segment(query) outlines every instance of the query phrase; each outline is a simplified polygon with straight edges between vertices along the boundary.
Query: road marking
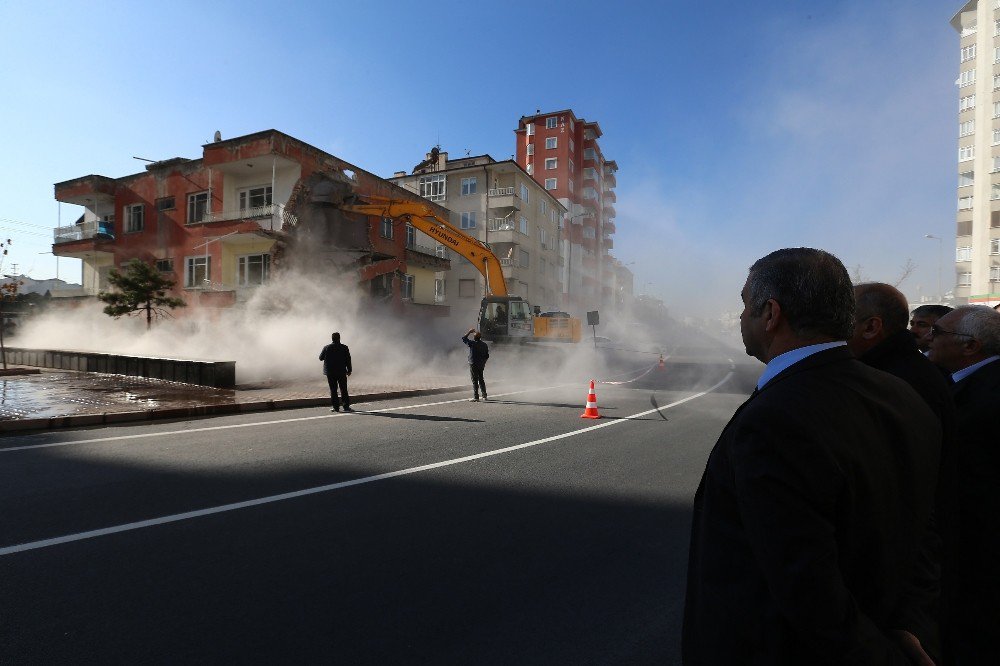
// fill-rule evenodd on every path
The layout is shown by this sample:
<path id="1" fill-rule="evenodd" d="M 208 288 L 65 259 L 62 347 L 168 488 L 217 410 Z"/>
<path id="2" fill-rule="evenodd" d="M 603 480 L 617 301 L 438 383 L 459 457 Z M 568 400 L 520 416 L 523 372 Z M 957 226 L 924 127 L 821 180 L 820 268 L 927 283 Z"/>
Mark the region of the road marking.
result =
<path id="1" fill-rule="evenodd" d="M 147 433 L 139 433 L 124 435 L 37 444 L 0 448 L 0 454 L 26 450 L 69 446 L 74 445 L 180 435 L 192 433 L 255 427 L 260 426 L 284 424 L 349 416 L 347 412 L 324 415 L 273 420 L 249 423 L 234 424 Z M 467 398 L 457 399 L 412 405 L 408 405 L 372 410 L 362 410 L 368 413 L 377 413 L 434 406 L 467 401 Z M 571 384 L 558 385 L 497 394 L 493 397 L 522 394 L 529 392 L 565 387 Z M 219 416 L 234 416 L 231 414 Z"/>
<path id="2" fill-rule="evenodd" d="M 676 406 L 680 405 L 708 394 L 726 382 L 734 375 L 731 371 L 723 380 L 701 392 L 660 407 L 564 433 L 520 444 L 463 457 L 311 488 L 171 515 L 73 534 L 41 540 L 0 548 L 0 556 L 8 555 L 78 541 L 160 525 L 253 507 L 385 480 L 435 469 L 442 468 L 531 447 L 610 427 Z"/>

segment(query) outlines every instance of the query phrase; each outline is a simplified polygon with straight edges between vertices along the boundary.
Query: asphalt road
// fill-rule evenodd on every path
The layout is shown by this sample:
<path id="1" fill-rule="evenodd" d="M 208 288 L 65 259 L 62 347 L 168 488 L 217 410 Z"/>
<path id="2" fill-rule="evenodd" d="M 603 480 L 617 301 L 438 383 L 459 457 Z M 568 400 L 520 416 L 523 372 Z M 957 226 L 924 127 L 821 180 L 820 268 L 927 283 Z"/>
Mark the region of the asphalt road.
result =
<path id="1" fill-rule="evenodd" d="M 458 394 L 367 404 L 355 415 L 310 409 L 6 437 L 0 443 L 0 663 L 327 663 L 542 664 L 677 663 L 692 498 L 707 456 L 723 424 L 748 393 L 747 372 L 734 371 L 725 352 L 701 352 L 668 358 L 666 370 L 650 369 L 649 358 L 615 363 L 597 390 L 601 421 L 581 420 L 587 384 L 560 378 L 525 386 L 508 380 L 483 404 Z"/>

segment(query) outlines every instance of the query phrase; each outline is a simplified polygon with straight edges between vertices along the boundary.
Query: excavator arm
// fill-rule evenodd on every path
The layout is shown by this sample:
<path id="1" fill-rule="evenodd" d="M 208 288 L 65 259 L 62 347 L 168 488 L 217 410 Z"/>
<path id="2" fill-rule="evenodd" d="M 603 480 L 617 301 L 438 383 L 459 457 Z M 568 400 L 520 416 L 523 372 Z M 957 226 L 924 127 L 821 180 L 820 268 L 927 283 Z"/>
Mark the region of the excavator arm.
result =
<path id="1" fill-rule="evenodd" d="M 401 219 L 435 239 L 444 246 L 458 253 L 470 261 L 485 277 L 487 296 L 507 296 L 508 292 L 499 259 L 485 243 L 470 236 L 444 219 L 438 216 L 431 207 L 421 203 L 397 200 L 374 196 L 367 196 L 368 203 L 350 203 L 339 206 L 343 211 L 372 215 L 395 220 Z"/>

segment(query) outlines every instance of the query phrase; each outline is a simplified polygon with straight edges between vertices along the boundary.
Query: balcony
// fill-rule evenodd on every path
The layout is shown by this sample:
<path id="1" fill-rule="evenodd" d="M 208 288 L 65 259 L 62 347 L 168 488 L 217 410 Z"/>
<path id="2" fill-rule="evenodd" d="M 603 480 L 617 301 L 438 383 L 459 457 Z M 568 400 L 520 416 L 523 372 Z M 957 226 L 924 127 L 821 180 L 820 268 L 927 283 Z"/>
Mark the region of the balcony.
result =
<path id="1" fill-rule="evenodd" d="M 610 220 L 604 222 L 603 228 L 606 233 L 611 234 L 616 233 L 616 226 L 614 222 Z"/>
<path id="2" fill-rule="evenodd" d="M 508 258 L 501 257 L 499 260 L 501 267 L 516 267 L 515 258 Z"/>
<path id="3" fill-rule="evenodd" d="M 607 187 L 604 191 L 604 200 L 607 202 L 616 202 L 617 199 L 614 190 Z"/>
<path id="4" fill-rule="evenodd" d="M 515 193 L 515 187 L 502 187 L 488 189 L 489 203 L 489 208 L 511 208 L 517 210 L 521 210 L 521 200 Z"/>
<path id="5" fill-rule="evenodd" d="M 606 201 L 603 208 L 605 217 L 612 218 L 616 217 L 616 212 L 615 208 L 610 201 Z"/>
<path id="6" fill-rule="evenodd" d="M 516 231 L 517 229 L 514 222 L 500 218 L 490 218 L 487 223 L 487 229 L 489 232 L 512 231 Z"/>
<path id="7" fill-rule="evenodd" d="M 99 240 L 114 240 L 113 223 L 104 221 L 95 220 L 88 222 L 55 228 L 54 231 L 54 244 L 66 243 L 75 241 L 96 239 Z"/>
<path id="8" fill-rule="evenodd" d="M 210 213 L 205 214 L 200 221 L 190 224 L 205 224 L 229 221 L 255 221 L 262 229 L 270 231 L 278 231 L 287 225 L 292 227 L 297 221 L 295 216 L 285 211 L 283 204 L 267 204 L 250 208 Z"/>
<path id="9" fill-rule="evenodd" d="M 607 236 L 605 236 L 603 240 L 603 246 L 607 249 L 613 249 L 614 246 L 613 239 Z"/>

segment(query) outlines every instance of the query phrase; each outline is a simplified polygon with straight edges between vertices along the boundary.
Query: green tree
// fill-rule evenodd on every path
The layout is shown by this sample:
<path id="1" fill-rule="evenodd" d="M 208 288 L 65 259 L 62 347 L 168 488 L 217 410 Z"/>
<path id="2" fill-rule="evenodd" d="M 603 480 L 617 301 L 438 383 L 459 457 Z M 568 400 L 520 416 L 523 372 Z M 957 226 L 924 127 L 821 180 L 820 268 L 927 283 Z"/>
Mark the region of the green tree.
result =
<path id="1" fill-rule="evenodd" d="M 103 312 L 117 319 L 123 315 L 145 313 L 148 331 L 151 326 L 153 316 L 171 316 L 167 309 L 187 306 L 182 299 L 167 296 L 166 292 L 174 286 L 174 281 L 164 277 L 153 267 L 139 259 L 134 259 L 124 264 L 122 273 L 114 269 L 109 272 L 108 281 L 116 290 L 98 293 L 98 299 L 107 304 Z"/>

